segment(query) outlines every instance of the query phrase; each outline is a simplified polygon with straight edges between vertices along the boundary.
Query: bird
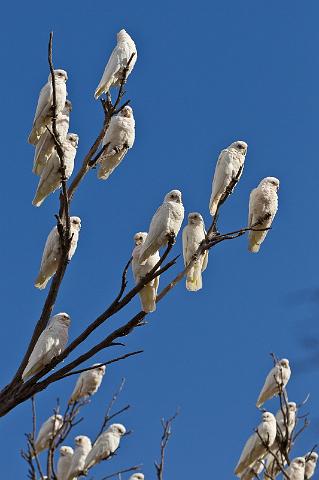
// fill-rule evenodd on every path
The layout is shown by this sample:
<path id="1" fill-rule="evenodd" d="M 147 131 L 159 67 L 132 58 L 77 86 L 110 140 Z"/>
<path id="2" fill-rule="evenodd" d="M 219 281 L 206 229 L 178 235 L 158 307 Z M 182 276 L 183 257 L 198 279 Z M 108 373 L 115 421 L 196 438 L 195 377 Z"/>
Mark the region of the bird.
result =
<path id="1" fill-rule="evenodd" d="M 295 402 L 288 402 L 287 405 L 285 404 L 278 410 L 275 417 L 277 424 L 277 432 L 275 441 L 270 449 L 272 453 L 268 453 L 264 460 L 265 461 L 267 473 L 272 477 L 275 478 L 281 471 L 280 467 L 273 454 L 275 454 L 280 460 L 282 466 L 285 466 L 287 462 L 285 457 L 282 453 L 282 444 L 286 439 L 288 433 L 288 438 L 291 439 L 291 435 L 293 431 L 296 424 L 297 406 Z"/>
<path id="2" fill-rule="evenodd" d="M 40 138 L 35 147 L 35 151 L 33 167 L 33 173 L 40 176 L 42 172 L 45 165 L 53 152 L 55 145 L 54 139 L 52 133 L 53 132 L 52 121 L 47 130 L 42 134 Z M 70 101 L 66 99 L 64 110 L 57 115 L 56 126 L 60 142 L 64 141 L 68 132 L 69 126 L 69 119 L 70 113 L 72 109 L 72 105 Z"/>
<path id="3" fill-rule="evenodd" d="M 278 179 L 274 177 L 265 177 L 259 184 L 257 188 L 253 189 L 250 195 L 249 204 L 248 227 L 250 228 L 259 221 L 259 225 L 255 227 L 255 230 L 249 230 L 249 241 L 248 248 L 250 252 L 255 253 L 259 252 L 261 245 L 267 236 L 268 230 L 260 231 L 263 229 L 270 228 L 278 209 L 278 197 L 277 193 L 279 188 L 280 183 Z"/>
<path id="4" fill-rule="evenodd" d="M 95 92 L 95 99 L 97 99 L 104 93 L 108 93 L 108 92 L 112 86 L 120 86 L 122 79 L 123 81 L 124 68 L 127 67 L 128 62 L 133 54 L 134 54 L 127 71 L 126 78 L 127 79 L 133 69 L 137 59 L 137 52 L 135 43 L 127 32 L 123 29 L 117 33 L 117 44 L 112 53 L 108 61 L 99 84 Z"/>
<path id="5" fill-rule="evenodd" d="M 69 404 L 73 404 L 81 399 L 95 394 L 101 385 L 106 368 L 105 365 L 94 364 L 97 368 L 92 369 L 85 371 L 80 374 L 78 378 L 74 389 L 69 401 Z"/>
<path id="6" fill-rule="evenodd" d="M 57 466 L 57 472 L 56 474 L 57 480 L 66 480 L 69 469 L 72 461 L 72 457 L 74 452 L 72 447 L 66 446 L 61 446 L 60 449 L 60 455 Z"/>
<path id="7" fill-rule="evenodd" d="M 129 480 L 144 480 L 144 474 L 142 473 L 136 473 L 132 475 Z"/>
<path id="8" fill-rule="evenodd" d="M 247 467 L 244 471 L 240 476 L 240 480 L 251 480 L 257 478 L 256 476 L 260 474 L 263 471 L 264 467 L 263 461 L 259 460 L 257 460 L 251 467 Z"/>
<path id="9" fill-rule="evenodd" d="M 64 313 L 60 313 L 51 317 L 48 325 L 43 331 L 39 337 L 30 356 L 26 367 L 22 375 L 22 380 L 24 381 L 37 373 L 42 369 L 64 350 L 68 340 L 68 330 L 71 320 L 68 314 Z"/>
<path id="10" fill-rule="evenodd" d="M 223 199 L 224 195 L 229 195 L 232 191 L 235 185 L 231 186 L 232 181 L 238 182 L 242 174 L 243 169 L 248 146 L 244 141 L 235 141 L 225 149 L 222 150 L 218 158 L 214 174 L 212 185 L 212 191 L 209 206 L 210 215 L 214 216 L 220 201 Z"/>
<path id="11" fill-rule="evenodd" d="M 121 437 L 126 433 L 125 427 L 121 424 L 112 424 L 107 430 L 98 437 L 87 457 L 85 462 L 84 469 L 85 474 L 89 469 L 103 460 L 107 459 L 116 451 L 119 446 Z"/>
<path id="12" fill-rule="evenodd" d="M 124 158 L 128 150 L 133 147 L 135 136 L 135 122 L 132 108 L 129 106 L 125 106 L 118 114 L 111 117 L 110 125 L 105 134 L 102 143 L 104 150 L 99 159 L 100 168 L 99 169 L 97 175 L 99 179 L 106 180 L 121 162 Z"/>
<path id="13" fill-rule="evenodd" d="M 159 262 L 160 258 L 159 252 L 157 251 L 146 260 L 143 265 L 140 265 L 139 260 L 140 252 L 141 248 L 145 241 L 147 237 L 147 232 L 139 232 L 134 235 L 134 239 L 135 247 L 132 253 L 132 270 L 136 285 L 148 272 Z M 142 309 L 146 313 L 154 312 L 156 309 L 156 300 L 157 292 L 159 284 L 159 276 L 157 276 L 145 286 L 139 293 Z"/>
<path id="14" fill-rule="evenodd" d="M 141 264 L 162 247 L 168 243 L 169 239 L 175 239 L 181 227 L 184 217 L 184 208 L 182 202 L 182 193 L 178 190 L 173 190 L 166 194 L 163 203 L 157 210 L 151 221 L 147 237 L 141 248 L 139 261 Z"/>
<path id="15" fill-rule="evenodd" d="M 92 446 L 90 438 L 86 436 L 81 435 L 74 438 L 75 442 L 76 448 L 75 448 L 71 463 L 67 475 L 63 480 L 75 480 L 83 471 L 86 459 L 88 455 L 92 448 Z"/>
<path id="16" fill-rule="evenodd" d="M 312 451 L 313 452 L 308 452 L 306 456 L 305 457 L 305 480 L 309 480 L 313 476 L 315 471 L 318 458 L 318 454 L 316 452 Z"/>
<path id="17" fill-rule="evenodd" d="M 264 385 L 260 393 L 256 403 L 257 408 L 261 407 L 267 400 L 279 394 L 280 389 L 286 387 L 291 375 L 291 371 L 289 361 L 285 358 L 278 361 L 268 374 L 265 381 Z"/>
<path id="18" fill-rule="evenodd" d="M 276 420 L 273 414 L 269 412 L 264 412 L 262 415 L 262 421 L 259 425 L 256 432 L 253 433 L 247 441 L 242 452 L 234 472 L 239 478 L 247 468 L 252 466 L 256 461 L 261 459 L 267 454 L 267 447 L 270 448 L 274 442 L 276 437 Z"/>
<path id="19" fill-rule="evenodd" d="M 45 130 L 47 125 L 49 124 L 53 116 L 53 96 L 52 77 L 50 73 L 47 83 L 43 87 L 40 92 L 32 128 L 28 140 L 29 144 L 36 144 L 38 140 Z M 68 78 L 67 71 L 60 69 L 56 69 L 54 72 L 56 95 L 56 116 L 64 109 L 67 94 L 66 85 Z"/>
<path id="20" fill-rule="evenodd" d="M 35 453 L 38 454 L 44 450 L 48 449 L 52 440 L 61 428 L 63 424 L 63 419 L 62 415 L 58 414 L 54 414 L 47 419 L 42 425 L 35 441 Z"/>
<path id="21" fill-rule="evenodd" d="M 289 480 L 304 480 L 305 470 L 305 461 L 304 457 L 298 457 L 294 459 L 293 459 L 290 464 L 288 468 L 286 470 L 286 475 L 288 476 Z"/>
<path id="22" fill-rule="evenodd" d="M 183 247 L 183 253 L 185 268 L 189 264 L 193 256 L 197 251 L 201 242 L 205 239 L 206 233 L 203 218 L 198 212 L 193 212 L 188 215 L 188 224 L 184 227 L 182 235 Z M 208 249 L 202 254 L 201 254 L 187 273 L 186 278 L 186 288 L 190 291 L 199 291 L 202 287 L 202 272 L 207 268 L 208 260 Z"/>
<path id="23" fill-rule="evenodd" d="M 56 190 L 61 187 L 61 169 L 60 158 L 55 147 L 52 153 L 42 171 L 36 192 L 32 204 L 38 208 L 48 196 Z M 69 133 L 64 141 L 62 142 L 63 156 L 65 168 L 65 177 L 67 181 L 72 174 L 74 167 L 74 161 L 78 144 L 78 135 L 73 133 Z"/>
<path id="24" fill-rule="evenodd" d="M 60 238 L 57 226 L 55 226 L 48 235 L 45 245 L 42 257 L 39 274 L 35 282 L 35 287 L 39 289 L 44 289 L 52 276 L 55 274 L 59 264 L 62 252 Z M 71 260 L 76 250 L 81 226 L 81 219 L 73 215 L 70 219 L 71 246 L 68 255 L 68 260 Z"/>

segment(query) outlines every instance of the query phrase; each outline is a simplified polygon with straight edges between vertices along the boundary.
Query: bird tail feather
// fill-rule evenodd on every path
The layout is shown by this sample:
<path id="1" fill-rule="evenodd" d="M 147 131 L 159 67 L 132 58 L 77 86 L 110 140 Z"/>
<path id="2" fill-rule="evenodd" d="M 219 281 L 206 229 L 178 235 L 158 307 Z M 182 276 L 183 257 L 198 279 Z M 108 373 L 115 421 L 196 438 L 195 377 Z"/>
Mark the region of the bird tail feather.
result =
<path id="1" fill-rule="evenodd" d="M 147 285 L 139 292 L 143 312 L 149 313 L 154 312 L 156 309 L 156 292 L 154 287 L 149 285 Z"/>
<path id="2" fill-rule="evenodd" d="M 42 272 L 40 272 L 35 282 L 34 286 L 39 289 L 41 290 L 45 288 L 50 279 L 51 278 L 47 278 Z"/>

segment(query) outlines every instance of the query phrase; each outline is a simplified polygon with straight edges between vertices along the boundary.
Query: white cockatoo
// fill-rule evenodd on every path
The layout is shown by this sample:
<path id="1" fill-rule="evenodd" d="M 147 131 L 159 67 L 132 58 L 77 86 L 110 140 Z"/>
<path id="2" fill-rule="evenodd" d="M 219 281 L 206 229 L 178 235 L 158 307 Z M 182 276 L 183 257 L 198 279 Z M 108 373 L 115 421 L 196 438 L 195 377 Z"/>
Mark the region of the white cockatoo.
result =
<path id="1" fill-rule="evenodd" d="M 318 459 L 318 455 L 316 452 L 312 451 L 313 452 L 308 452 L 305 458 L 306 463 L 305 464 L 305 477 L 304 475 L 305 480 L 309 480 L 313 476 L 315 472 L 316 466 Z"/>
<path id="2" fill-rule="evenodd" d="M 50 73 L 47 83 L 43 87 L 40 92 L 32 129 L 28 139 L 28 142 L 32 144 L 36 144 L 38 140 L 45 130 L 47 125 L 49 124 L 53 116 L 53 110 L 52 106 L 53 100 L 53 95 L 52 78 Z M 56 92 L 56 112 L 57 116 L 64 108 L 67 94 L 66 86 L 66 82 L 68 78 L 67 72 L 61 69 L 56 69 L 54 72 Z"/>
<path id="3" fill-rule="evenodd" d="M 51 133 L 53 130 L 51 121 L 51 123 L 46 130 L 41 136 L 35 147 L 35 151 L 33 167 L 33 173 L 40 176 L 42 172 L 45 165 L 53 152 L 55 145 L 53 137 Z M 69 121 L 70 113 L 72 109 L 72 105 L 70 101 L 66 99 L 64 110 L 58 114 L 56 122 L 56 126 L 60 141 L 63 142 L 67 135 L 69 128 Z"/>
<path id="4" fill-rule="evenodd" d="M 89 469 L 103 460 L 107 459 L 118 449 L 120 442 L 121 437 L 126 433 L 125 427 L 121 424 L 112 424 L 107 430 L 98 437 L 87 457 L 85 462 L 84 471 L 85 473 Z"/>
<path id="5" fill-rule="evenodd" d="M 265 177 L 260 183 L 257 188 L 253 189 L 250 195 L 249 206 L 248 227 L 250 227 L 258 222 L 262 222 L 254 228 L 257 230 L 251 230 L 249 233 L 249 244 L 248 248 L 250 252 L 255 253 L 259 252 L 260 247 L 267 235 L 268 230 L 261 231 L 259 230 L 271 227 L 278 208 L 278 197 L 277 193 L 279 188 L 280 181 L 274 177 Z"/>
<path id="6" fill-rule="evenodd" d="M 59 188 L 61 187 L 61 176 L 60 159 L 55 148 L 52 153 L 42 171 L 35 196 L 32 202 L 33 206 L 39 207 L 48 196 Z M 70 132 L 62 143 L 62 146 L 64 154 L 63 156 L 65 168 L 65 176 L 68 180 L 72 174 L 74 168 L 74 164 L 78 143 L 78 135 Z"/>
<path id="7" fill-rule="evenodd" d="M 188 215 L 188 224 L 184 227 L 182 236 L 183 244 L 183 254 L 185 267 L 189 264 L 193 256 L 196 252 L 200 244 L 204 239 L 206 234 L 203 218 L 199 213 L 193 212 Z M 196 291 L 202 288 L 202 272 L 206 269 L 208 262 L 208 250 L 201 254 L 188 272 L 186 278 L 186 288 L 190 291 Z"/>
<path id="8" fill-rule="evenodd" d="M 261 459 L 267 454 L 267 447 L 270 448 L 274 442 L 276 437 L 276 420 L 273 414 L 269 412 L 264 412 L 262 415 L 262 420 L 257 429 L 258 432 L 253 433 L 246 443 L 240 457 L 235 469 L 235 473 L 239 478 L 247 468 L 252 466 L 256 461 Z"/>
<path id="9" fill-rule="evenodd" d="M 291 371 L 288 359 L 280 359 L 267 375 L 264 385 L 260 393 L 256 403 L 257 408 L 261 407 L 267 400 L 279 394 L 279 387 L 285 388 L 291 376 Z"/>
<path id="10" fill-rule="evenodd" d="M 132 475 L 129 480 L 144 480 L 144 474 L 142 473 L 136 473 Z"/>
<path id="11" fill-rule="evenodd" d="M 89 437 L 83 435 L 75 437 L 75 442 L 76 448 L 75 448 L 70 467 L 66 477 L 65 476 L 64 480 L 76 480 L 79 474 L 83 472 L 86 459 L 88 455 L 92 448 L 91 441 Z"/>
<path id="12" fill-rule="evenodd" d="M 128 150 L 133 146 L 135 138 L 135 122 L 132 108 L 129 106 L 125 106 L 119 113 L 111 118 L 110 124 L 105 134 L 102 144 L 105 149 L 99 159 L 100 168 L 99 169 L 97 175 L 99 179 L 106 180 L 120 163 L 122 162 Z"/>
<path id="13" fill-rule="evenodd" d="M 258 460 L 250 467 L 246 468 L 242 474 L 240 476 L 240 480 L 251 480 L 257 478 L 257 475 L 260 475 L 264 468 L 264 465 L 262 460 Z"/>
<path id="14" fill-rule="evenodd" d="M 66 446 L 61 446 L 60 451 L 60 455 L 57 466 L 57 470 L 56 477 L 57 475 L 57 480 L 65 480 L 67 479 L 67 475 L 72 461 L 72 457 L 74 452 L 72 447 Z"/>
<path id="15" fill-rule="evenodd" d="M 283 407 L 278 410 L 275 417 L 277 424 L 277 432 L 276 439 L 271 448 L 271 452 L 265 458 L 265 462 L 267 470 L 270 476 L 275 479 L 277 475 L 281 472 L 280 468 L 272 453 L 273 453 L 280 459 L 282 467 L 286 465 L 286 459 L 282 453 L 280 447 L 282 443 L 286 438 L 288 432 L 288 438 L 291 438 L 291 435 L 296 424 L 297 406 L 295 402 L 288 402 L 288 409 L 284 403 Z"/>
<path id="16" fill-rule="evenodd" d="M 47 238 L 44 249 L 41 262 L 39 274 L 35 282 L 35 288 L 44 289 L 52 276 L 55 274 L 58 267 L 61 256 L 61 249 L 60 238 L 57 227 L 56 225 L 51 231 Z M 73 215 L 70 219 L 70 233 L 72 238 L 68 258 L 70 262 L 76 250 L 81 226 L 81 219 Z"/>
<path id="17" fill-rule="evenodd" d="M 117 44 L 112 53 L 105 68 L 103 75 L 95 92 L 95 99 L 98 99 L 101 94 L 109 91 L 112 86 L 120 86 L 123 76 L 124 68 L 125 68 L 133 53 L 135 54 L 131 61 L 126 75 L 126 79 L 133 69 L 137 59 L 137 50 L 134 42 L 128 33 L 123 29 L 117 33 Z"/>
<path id="18" fill-rule="evenodd" d="M 75 403 L 75 402 L 92 395 L 96 393 L 100 386 L 101 385 L 106 368 L 105 365 L 95 364 L 92 366 L 96 366 L 96 368 L 85 371 L 80 374 L 78 378 L 74 389 L 69 401 L 69 404 Z"/>
<path id="19" fill-rule="evenodd" d="M 294 459 L 293 459 L 290 464 L 288 468 L 286 469 L 286 473 L 289 479 L 290 480 L 304 480 L 305 476 L 305 461 L 304 457 L 298 457 Z"/>
<path id="20" fill-rule="evenodd" d="M 152 255 L 141 265 L 140 265 L 139 261 L 140 251 L 147 237 L 147 232 L 139 232 L 134 235 L 134 239 L 135 247 L 132 253 L 132 269 L 136 285 L 151 269 L 159 262 L 160 258 L 159 252 L 157 251 Z M 159 284 L 159 276 L 158 276 L 147 284 L 139 293 L 142 309 L 144 312 L 148 313 L 152 312 L 156 310 L 156 300 L 157 292 Z"/>
<path id="21" fill-rule="evenodd" d="M 151 221 L 147 237 L 141 248 L 139 261 L 141 264 L 151 256 L 155 254 L 160 248 L 167 244 L 170 237 L 172 236 L 176 237 L 181 227 L 184 217 L 184 208 L 182 202 L 182 193 L 178 190 L 173 190 L 166 194 L 163 203 L 157 210 Z"/>
<path id="22" fill-rule="evenodd" d="M 61 414 L 56 414 L 49 417 L 42 425 L 37 436 L 35 443 L 35 448 L 36 454 L 38 454 L 49 447 L 50 443 L 53 438 L 63 425 L 63 418 Z"/>
<path id="23" fill-rule="evenodd" d="M 212 185 L 212 190 L 209 207 L 210 214 L 214 216 L 216 212 L 218 204 L 224 195 L 232 192 L 227 190 L 230 186 L 231 182 L 236 179 L 239 180 L 242 174 L 243 169 L 248 146 L 244 141 L 237 141 L 230 144 L 227 148 L 222 150 L 218 158 L 214 174 Z"/>
<path id="24" fill-rule="evenodd" d="M 23 381 L 36 374 L 42 369 L 64 350 L 68 340 L 68 330 L 71 320 L 68 314 L 64 313 L 59 313 L 52 317 L 51 318 L 47 327 L 43 331 L 39 337 L 29 358 L 28 363 L 22 375 Z"/>

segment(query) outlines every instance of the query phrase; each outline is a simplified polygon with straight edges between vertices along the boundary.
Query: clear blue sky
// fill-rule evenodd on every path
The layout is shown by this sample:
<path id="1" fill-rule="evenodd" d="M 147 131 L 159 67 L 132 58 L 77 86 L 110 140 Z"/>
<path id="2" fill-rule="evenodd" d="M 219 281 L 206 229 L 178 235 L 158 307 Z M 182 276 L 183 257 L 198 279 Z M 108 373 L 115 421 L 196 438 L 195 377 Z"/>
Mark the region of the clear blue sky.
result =
<path id="1" fill-rule="evenodd" d="M 1 45 L 2 73 L 0 78 L 2 153 L 2 313 L 1 384 L 5 384 L 13 373 L 39 315 L 47 292 L 39 292 L 33 287 L 46 237 L 53 224 L 58 202 L 57 193 L 49 198 L 39 210 L 30 205 L 38 179 L 32 173 L 33 149 L 27 142 L 39 90 L 48 77 L 47 44 L 50 29 L 54 30 L 54 66 L 67 69 L 69 75 L 68 90 L 73 106 L 70 130 L 79 134 L 78 166 L 100 128 L 103 111 L 92 95 L 115 43 L 116 32 L 125 27 L 138 45 L 138 60 L 127 86 L 136 118 L 136 144 L 107 183 L 97 180 L 93 171 L 84 182 L 72 206 L 72 213 L 83 218 L 79 247 L 67 273 L 54 313 L 66 310 L 72 317 L 71 335 L 72 339 L 111 302 L 119 285 L 121 269 L 131 254 L 133 233 L 147 228 L 151 217 L 167 191 L 176 188 L 182 190 L 186 212 L 200 211 L 209 223 L 208 205 L 212 175 L 219 151 L 238 138 L 249 143 L 244 174 L 236 190 L 222 210 L 220 229 L 225 232 L 246 225 L 249 193 L 264 176 L 276 176 L 281 180 L 279 213 L 259 255 L 248 254 L 246 238 L 222 244 L 210 254 L 209 267 L 204 276 L 204 289 L 196 294 L 187 293 L 182 283 L 160 304 L 158 312 L 148 317 L 148 324 L 125 339 L 129 350 L 144 348 L 144 355 L 109 368 L 102 388 L 85 411 L 85 420 L 73 433 L 94 436 L 112 393 L 124 375 L 128 383 L 117 407 L 130 403 L 133 408 L 119 420 L 135 433 L 124 441 L 117 458 L 96 468 L 96 480 L 119 467 L 142 462 L 147 479 L 155 478 L 153 462 L 158 456 L 161 431 L 160 418 L 181 409 L 167 455 L 166 480 L 211 477 L 229 479 L 245 440 L 260 419 L 254 404 L 271 362 L 268 352 L 290 358 L 293 374 L 289 386 L 290 399 L 299 402 L 311 391 L 309 406 L 313 422 L 294 452 L 303 455 L 318 439 L 319 364 L 316 355 L 318 348 L 318 230 L 317 225 L 318 185 L 319 35 L 318 24 L 319 6 L 317 0 L 284 0 L 164 1 L 81 2 L 56 0 L 53 4 L 39 2 L 7 2 L 2 11 Z M 26 468 L 18 453 L 31 426 L 29 401 L 0 421 L 3 478 L 26 478 Z M 39 422 L 51 415 L 57 397 L 65 398 L 73 387 L 74 378 L 52 386 L 37 398 Z M 139 310 L 138 298 L 87 342 L 88 347 Z M 115 349 L 98 355 L 95 361 L 104 361 L 122 352 Z M 296 369 L 305 358 L 314 358 L 303 368 Z M 170 272 L 161 280 L 162 286 L 174 273 Z M 276 411 L 277 401 L 266 405 Z M 174 251 L 181 251 L 180 237 Z"/>

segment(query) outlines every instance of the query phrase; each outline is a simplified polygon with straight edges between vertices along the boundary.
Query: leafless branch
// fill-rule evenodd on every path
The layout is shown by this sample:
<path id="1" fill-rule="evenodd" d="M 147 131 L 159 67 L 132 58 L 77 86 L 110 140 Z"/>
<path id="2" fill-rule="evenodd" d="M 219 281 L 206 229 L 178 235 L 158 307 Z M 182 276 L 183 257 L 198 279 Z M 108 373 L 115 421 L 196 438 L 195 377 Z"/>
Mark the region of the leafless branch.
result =
<path id="1" fill-rule="evenodd" d="M 171 427 L 173 422 L 179 413 L 178 409 L 175 414 L 167 420 L 162 419 L 161 424 L 162 422 L 163 431 L 160 448 L 160 461 L 159 463 L 155 462 L 155 466 L 157 477 L 158 480 L 163 480 L 164 467 L 165 459 L 165 452 L 169 439 L 171 435 Z"/>
<path id="2" fill-rule="evenodd" d="M 140 470 L 142 466 L 143 465 L 139 465 L 131 467 L 130 467 L 113 473 L 106 476 L 101 479 L 102 480 L 107 480 L 114 477 L 121 475 L 123 473 L 125 473 Z"/>
<path id="3" fill-rule="evenodd" d="M 98 437 L 102 434 L 105 428 L 111 417 L 110 416 L 111 411 L 118 397 L 122 391 L 124 387 L 125 383 L 125 378 L 123 378 L 120 385 L 113 395 L 111 401 L 110 401 L 103 419 L 102 425 L 98 434 L 97 434 L 96 438 L 93 443 L 95 442 Z"/>

